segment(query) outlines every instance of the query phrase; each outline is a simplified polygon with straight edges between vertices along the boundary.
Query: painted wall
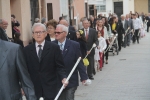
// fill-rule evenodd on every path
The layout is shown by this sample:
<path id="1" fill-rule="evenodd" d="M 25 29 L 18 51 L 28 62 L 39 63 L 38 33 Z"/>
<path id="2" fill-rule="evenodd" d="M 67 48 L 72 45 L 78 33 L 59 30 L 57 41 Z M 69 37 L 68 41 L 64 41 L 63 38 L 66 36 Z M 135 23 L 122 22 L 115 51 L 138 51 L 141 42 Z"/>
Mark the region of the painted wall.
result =
<path id="1" fill-rule="evenodd" d="M 109 13 L 113 13 L 114 12 L 113 8 L 114 10 L 113 5 L 113 1 L 111 0 L 106 0 L 106 12 Z"/>
<path id="2" fill-rule="evenodd" d="M 148 0 L 133 0 L 135 1 L 134 5 L 135 7 L 135 11 L 139 12 L 142 13 L 140 12 L 148 13 Z"/>
<path id="3" fill-rule="evenodd" d="M 85 17 L 85 5 L 84 0 L 74 0 L 73 4 L 74 8 L 74 17 L 78 17 L 79 21 L 78 19 L 78 23 L 80 20 L 80 18 Z"/>
<path id="4" fill-rule="evenodd" d="M 11 17 L 10 8 L 10 0 L 0 0 L 0 18 L 4 19 L 8 21 L 8 27 L 6 31 L 6 32 L 8 36 L 8 37 L 12 37 L 12 33 L 11 24 L 11 19 L 10 15 Z"/>
<path id="5" fill-rule="evenodd" d="M 45 11 L 46 15 L 47 18 L 47 3 L 52 3 L 53 9 L 53 19 L 57 20 L 58 22 L 60 15 L 61 17 L 60 12 L 60 4 L 59 6 L 60 2 L 59 0 L 46 0 L 46 5 L 45 6 L 46 10 L 45 8 L 46 12 Z"/>
<path id="6" fill-rule="evenodd" d="M 10 0 L 10 4 L 11 10 L 10 14 L 14 14 L 15 15 L 17 20 L 18 20 L 20 24 L 19 28 L 21 32 L 21 38 L 23 41 L 25 46 L 26 45 L 30 42 L 29 41 L 33 40 L 32 39 L 31 24 L 31 19 L 30 4 L 30 0 Z"/>
<path id="7" fill-rule="evenodd" d="M 135 12 L 133 11 L 135 11 L 134 6 L 134 0 L 129 0 L 129 5 L 128 3 L 129 7 L 128 5 L 129 9 L 129 11 Z"/>

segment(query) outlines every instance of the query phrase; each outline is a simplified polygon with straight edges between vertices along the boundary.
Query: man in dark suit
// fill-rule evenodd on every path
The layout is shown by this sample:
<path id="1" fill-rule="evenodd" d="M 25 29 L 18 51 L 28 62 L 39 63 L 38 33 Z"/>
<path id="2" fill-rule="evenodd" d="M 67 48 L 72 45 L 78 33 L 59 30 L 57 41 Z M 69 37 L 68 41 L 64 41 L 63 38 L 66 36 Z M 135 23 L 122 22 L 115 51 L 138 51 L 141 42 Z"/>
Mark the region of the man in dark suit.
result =
<path id="1" fill-rule="evenodd" d="M 45 25 L 44 25 L 40 23 L 35 23 L 32 28 L 33 36 L 34 40 L 35 38 L 35 43 L 28 45 L 24 50 L 27 66 L 33 83 L 35 87 L 35 92 L 38 99 L 39 100 L 40 97 L 44 97 L 44 100 L 54 100 L 55 97 L 57 93 L 58 87 L 58 80 L 57 76 L 61 77 L 60 78 L 60 82 L 61 80 L 63 84 L 67 85 L 67 83 L 65 83 L 66 77 L 65 69 L 64 68 L 64 64 L 61 53 L 59 47 L 59 46 L 54 43 L 46 41 L 45 38 L 47 36 L 46 29 Z"/>
<path id="2" fill-rule="evenodd" d="M 126 22 L 127 24 L 125 26 L 125 32 L 129 26 L 129 28 L 130 28 L 127 34 L 127 43 L 126 41 L 127 46 L 130 46 L 131 37 L 132 35 L 131 31 L 133 28 L 133 23 L 132 19 L 129 18 L 129 14 L 127 14 L 126 17 Z M 130 33 L 129 34 L 129 32 L 130 32 Z"/>
<path id="3" fill-rule="evenodd" d="M 53 41 L 60 46 L 60 50 L 61 50 L 63 56 L 63 60 L 65 64 L 65 67 L 67 75 L 69 75 L 69 73 L 70 73 L 78 58 L 81 57 L 80 46 L 78 42 L 73 41 L 66 38 L 68 32 L 68 28 L 65 26 L 60 24 L 58 25 L 57 26 L 57 27 L 55 31 L 56 37 L 56 41 Z M 87 81 L 88 75 L 87 77 L 85 66 L 84 66 L 82 61 L 80 61 L 78 65 L 70 79 L 69 82 L 68 86 L 65 88 L 60 97 L 59 100 L 74 100 L 74 95 L 78 85 L 79 85 L 78 72 L 79 72 L 81 79 L 82 83 L 85 83 L 86 79 Z"/>
<path id="4" fill-rule="evenodd" d="M 31 81 L 29 73 L 28 73 L 24 57 L 21 47 L 19 45 L 9 42 L 4 41 L 0 39 L 0 100 L 22 100 L 21 89 L 22 88 L 25 93 L 27 100 L 37 100 L 35 95 L 34 88 L 32 81 Z"/>
<path id="5" fill-rule="evenodd" d="M 148 20 L 147 25 L 147 32 L 149 32 L 150 22 L 150 12 L 146 18 L 147 22 Z"/>
<path id="6" fill-rule="evenodd" d="M 94 61 L 94 56 L 95 52 L 94 48 L 91 52 L 89 50 L 91 49 L 93 44 L 96 43 L 94 44 L 98 45 L 98 39 L 96 30 L 95 30 L 91 28 L 89 28 L 89 24 L 88 20 L 84 20 L 83 23 L 84 29 L 82 29 L 84 33 L 83 33 L 86 39 L 87 43 L 87 54 L 89 54 L 87 58 L 89 61 L 89 66 L 87 67 L 87 71 L 89 79 L 93 80 L 94 79 L 93 76 L 93 71 L 95 75 Z"/>
<path id="7" fill-rule="evenodd" d="M 2 19 L 0 19 L 0 37 L 2 40 L 9 41 L 9 39 L 6 33 L 7 25 L 8 27 L 8 22 L 6 20 Z"/>
<path id="8" fill-rule="evenodd" d="M 63 20 L 60 20 L 59 24 L 65 25 L 68 29 L 68 33 L 67 37 L 69 40 L 73 40 L 76 41 L 77 40 L 76 33 L 74 28 L 68 24 L 68 23 L 65 19 L 61 19 Z"/>
<path id="9" fill-rule="evenodd" d="M 122 37 L 122 36 L 124 33 L 124 28 L 123 28 L 125 24 L 125 21 L 123 16 L 121 16 L 122 18 L 123 19 L 118 21 L 118 18 L 116 18 L 117 26 L 118 26 L 117 29 L 118 37 L 118 41 L 119 51 L 121 51 Z M 124 25 L 123 26 L 123 24 L 124 24 Z"/>

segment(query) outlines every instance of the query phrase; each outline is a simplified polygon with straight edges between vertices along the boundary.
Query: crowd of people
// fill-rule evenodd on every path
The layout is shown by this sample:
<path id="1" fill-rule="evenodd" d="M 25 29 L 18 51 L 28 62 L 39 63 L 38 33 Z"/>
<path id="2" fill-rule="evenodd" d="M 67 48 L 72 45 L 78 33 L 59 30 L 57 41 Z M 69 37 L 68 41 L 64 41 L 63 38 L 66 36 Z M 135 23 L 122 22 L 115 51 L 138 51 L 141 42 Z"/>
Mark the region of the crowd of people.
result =
<path id="1" fill-rule="evenodd" d="M 63 83 L 65 87 L 58 100 L 74 100 L 74 95 L 76 91 L 80 80 L 84 85 L 88 79 L 94 80 L 94 76 L 97 72 L 101 71 L 105 64 L 109 64 L 108 63 L 110 44 L 114 41 L 110 40 L 117 36 L 118 44 L 118 49 L 120 53 L 122 47 L 126 48 L 126 46 L 131 46 L 131 40 L 135 44 L 137 40 L 138 45 L 140 38 L 144 37 L 146 31 L 149 32 L 150 20 L 150 15 L 134 13 L 130 12 L 129 14 L 118 16 L 115 14 L 111 14 L 107 17 L 100 14 L 96 17 L 91 15 L 89 18 L 85 17 L 81 18 L 78 29 L 70 25 L 67 20 L 61 17 L 58 23 L 54 18 L 46 22 L 46 18 L 42 18 L 42 21 L 38 18 L 35 19 L 35 22 L 32 28 L 33 43 L 30 44 L 24 47 L 23 43 L 20 39 L 21 34 L 19 28 L 20 24 L 16 19 L 15 15 L 11 15 L 12 21 L 12 39 L 8 37 L 6 31 L 8 24 L 7 20 L 1 19 L 0 20 L 0 67 L 2 70 L 0 72 L 0 76 L 5 76 L 2 81 L 0 79 L 1 87 L 0 85 L 2 96 L 0 93 L 0 97 L 4 100 L 12 100 L 9 98 L 14 98 L 18 100 L 21 98 L 21 92 L 26 96 L 28 100 L 39 100 L 40 97 L 44 97 L 44 100 L 54 100 L 55 97 Z M 83 58 L 81 59 L 87 58 L 89 64 L 87 65 L 81 60 L 72 75 L 69 81 L 65 81 L 67 77 L 76 63 L 76 62 L 79 57 Z M 96 47 L 92 48 L 95 43 Z M 7 94 L 6 91 L 6 86 L 7 88 Z"/>

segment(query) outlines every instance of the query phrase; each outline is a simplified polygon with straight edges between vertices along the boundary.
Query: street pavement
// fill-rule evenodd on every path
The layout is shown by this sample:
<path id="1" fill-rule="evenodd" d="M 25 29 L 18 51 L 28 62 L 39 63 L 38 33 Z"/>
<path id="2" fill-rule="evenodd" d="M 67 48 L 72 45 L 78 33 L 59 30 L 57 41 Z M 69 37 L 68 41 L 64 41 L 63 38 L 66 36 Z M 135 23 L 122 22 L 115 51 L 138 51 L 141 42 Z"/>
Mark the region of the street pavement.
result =
<path id="1" fill-rule="evenodd" d="M 140 39 L 140 44 L 135 43 L 135 44 L 130 43 L 132 44 L 129 47 L 123 48 L 119 54 L 114 56 L 110 53 L 109 59 L 108 61 L 109 63 L 107 65 L 105 64 L 102 71 L 96 73 L 96 75 L 95 75 L 91 85 L 87 86 L 83 86 L 81 83 L 77 90 L 75 96 L 75 100 L 150 100 L 150 33 L 146 33 L 146 37 Z"/>
<path id="2" fill-rule="evenodd" d="M 75 100 L 150 100 L 150 33 L 147 33 L 145 38 L 140 39 L 140 44 L 135 43 L 135 44 L 130 43 L 132 44 L 128 47 L 124 48 L 123 47 L 120 53 L 119 51 L 119 55 L 117 55 L 113 56 L 111 52 L 109 58 L 109 62 L 107 65 L 105 64 L 102 71 L 96 73 L 96 75 L 95 75 L 91 85 L 87 86 L 83 86 L 80 82 L 80 85 L 77 90 L 75 94 Z"/>

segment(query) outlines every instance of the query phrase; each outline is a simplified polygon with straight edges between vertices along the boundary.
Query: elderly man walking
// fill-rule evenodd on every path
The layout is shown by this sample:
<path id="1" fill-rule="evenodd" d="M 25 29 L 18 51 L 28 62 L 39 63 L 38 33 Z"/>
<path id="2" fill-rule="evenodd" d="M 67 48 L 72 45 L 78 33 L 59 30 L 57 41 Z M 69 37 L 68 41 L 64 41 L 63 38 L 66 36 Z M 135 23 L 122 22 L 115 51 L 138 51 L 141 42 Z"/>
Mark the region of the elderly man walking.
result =
<path id="1" fill-rule="evenodd" d="M 67 38 L 68 28 L 66 26 L 59 24 L 56 29 L 55 32 L 56 37 L 56 41 L 53 41 L 60 46 L 60 50 L 62 54 L 64 63 L 65 63 L 65 67 L 67 75 L 69 75 L 69 73 L 70 73 L 78 58 L 81 57 L 80 47 L 79 43 L 72 40 L 67 39 L 66 36 Z M 70 79 L 69 82 L 68 86 L 66 87 L 60 96 L 59 100 L 74 100 L 74 95 L 78 85 L 79 85 L 78 72 L 79 72 L 81 79 L 82 83 L 86 83 L 84 82 L 86 81 L 88 77 L 86 73 L 86 70 L 84 66 L 82 61 L 80 61 L 78 65 Z"/>
<path id="2" fill-rule="evenodd" d="M 7 25 L 8 27 L 8 22 L 6 20 L 2 19 L 0 19 L 0 37 L 1 39 L 6 41 L 10 41 L 6 33 Z"/>
<path id="3" fill-rule="evenodd" d="M 27 66 L 28 69 L 33 83 L 35 87 L 35 93 L 38 99 L 41 97 L 44 97 L 44 100 L 54 100 L 55 97 L 57 93 L 58 87 L 58 81 L 63 83 L 65 86 L 69 83 L 65 83 L 66 77 L 66 72 L 65 72 L 63 59 L 60 51 L 59 46 L 54 43 L 46 41 L 45 38 L 47 36 L 46 29 L 45 25 L 44 25 L 40 23 L 35 23 L 32 28 L 33 36 L 34 40 L 35 38 L 35 43 L 31 44 L 24 48 L 24 50 Z M 57 79 L 58 75 L 60 78 L 60 80 Z"/>

